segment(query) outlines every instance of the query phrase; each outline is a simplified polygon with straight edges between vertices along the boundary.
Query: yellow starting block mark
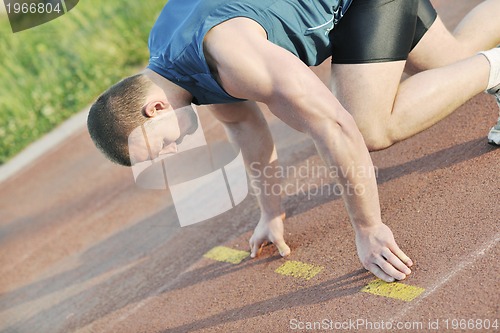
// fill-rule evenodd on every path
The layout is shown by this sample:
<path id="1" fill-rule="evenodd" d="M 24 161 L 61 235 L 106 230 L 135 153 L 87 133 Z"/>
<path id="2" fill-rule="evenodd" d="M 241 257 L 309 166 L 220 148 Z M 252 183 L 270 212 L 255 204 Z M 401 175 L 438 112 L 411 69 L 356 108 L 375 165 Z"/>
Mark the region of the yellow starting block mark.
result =
<path id="1" fill-rule="evenodd" d="M 250 255 L 250 253 L 246 251 L 236 250 L 223 246 L 216 246 L 206 253 L 204 257 L 223 262 L 226 262 L 234 264 L 238 264 L 244 259 Z"/>
<path id="2" fill-rule="evenodd" d="M 388 283 L 380 279 L 377 279 L 364 287 L 361 291 L 363 292 L 370 293 L 375 295 L 387 297 L 401 300 L 409 302 L 416 298 L 426 290 L 426 289 L 418 287 L 395 282 Z"/>
<path id="3" fill-rule="evenodd" d="M 296 277 L 297 278 L 302 278 L 308 280 L 312 278 L 322 271 L 324 267 L 304 263 L 296 261 L 289 260 L 275 270 L 275 272 L 283 275 Z"/>

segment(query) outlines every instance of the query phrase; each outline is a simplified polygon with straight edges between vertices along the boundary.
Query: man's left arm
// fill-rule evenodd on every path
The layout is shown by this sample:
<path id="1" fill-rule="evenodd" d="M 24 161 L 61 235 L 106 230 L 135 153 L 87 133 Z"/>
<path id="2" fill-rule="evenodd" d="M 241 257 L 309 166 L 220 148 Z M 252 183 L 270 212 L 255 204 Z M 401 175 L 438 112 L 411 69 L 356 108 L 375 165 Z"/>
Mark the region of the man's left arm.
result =
<path id="1" fill-rule="evenodd" d="M 320 154 L 328 166 L 340 171 L 336 180 L 344 189 L 343 198 L 352 224 L 356 233 L 358 252 L 362 264 L 378 277 L 388 281 L 405 278 L 410 272 L 411 261 L 398 247 L 389 228 L 382 223 L 375 172 L 348 172 L 354 170 L 373 170 L 373 165 L 364 141 L 353 119 L 328 89 L 309 68 L 290 52 L 268 41 L 265 31 L 254 21 L 242 17 L 224 22 L 208 33 L 205 42 L 205 50 L 213 61 L 211 65 L 218 74 L 220 83 L 227 92 L 236 97 L 265 103 L 274 114 L 290 126 L 309 135 L 313 140 Z M 360 189 L 352 193 L 349 189 Z M 233 41 L 229 46 L 227 40 Z"/>

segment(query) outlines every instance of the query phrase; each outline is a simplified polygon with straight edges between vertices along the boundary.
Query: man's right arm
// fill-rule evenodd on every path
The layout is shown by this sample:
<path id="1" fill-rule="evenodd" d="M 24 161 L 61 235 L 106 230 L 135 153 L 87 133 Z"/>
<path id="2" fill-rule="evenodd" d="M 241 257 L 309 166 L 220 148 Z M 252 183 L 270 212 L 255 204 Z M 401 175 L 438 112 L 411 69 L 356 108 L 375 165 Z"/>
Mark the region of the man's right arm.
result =
<path id="1" fill-rule="evenodd" d="M 272 242 L 277 248 L 282 256 L 288 255 L 291 251 L 284 239 L 284 230 L 283 221 L 285 216 L 281 203 L 281 191 L 275 191 L 276 187 L 280 187 L 281 179 L 277 176 L 280 171 L 277 153 L 268 124 L 256 102 L 247 101 L 238 103 L 214 105 L 208 107 L 216 118 L 222 123 L 231 142 L 240 148 L 253 192 L 258 202 L 261 213 L 260 219 L 249 242 L 252 257 L 256 257 L 266 242 Z"/>

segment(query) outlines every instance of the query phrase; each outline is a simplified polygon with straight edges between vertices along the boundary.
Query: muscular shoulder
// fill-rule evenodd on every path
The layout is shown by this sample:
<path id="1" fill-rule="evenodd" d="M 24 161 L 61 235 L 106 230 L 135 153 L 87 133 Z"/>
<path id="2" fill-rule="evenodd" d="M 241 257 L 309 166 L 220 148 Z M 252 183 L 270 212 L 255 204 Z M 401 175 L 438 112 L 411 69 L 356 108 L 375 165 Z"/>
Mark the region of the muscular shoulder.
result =
<path id="1" fill-rule="evenodd" d="M 211 70 L 215 75 L 219 81 L 220 85 L 233 96 L 246 99 L 254 99 L 249 88 L 254 87 L 258 84 L 262 87 L 268 79 L 266 56 L 261 51 L 269 43 L 264 29 L 257 23 L 251 19 L 243 18 L 235 18 L 218 25 L 209 31 L 205 38 L 203 46 L 205 57 Z"/>
<path id="2" fill-rule="evenodd" d="M 203 42 L 203 49 L 207 60 L 211 61 L 213 65 L 216 65 L 218 60 L 222 61 L 226 58 L 232 57 L 242 53 L 249 47 L 247 38 L 243 39 L 239 37 L 245 36 L 255 40 L 259 43 L 264 42 L 267 38 L 265 30 L 256 22 L 247 18 L 238 17 L 226 21 L 212 28 L 206 35 Z"/>
<path id="3" fill-rule="evenodd" d="M 265 30 L 257 23 L 249 19 L 238 18 L 217 26 L 208 33 L 204 42 L 205 57 L 210 60 L 210 65 L 215 73 L 217 72 L 219 83 L 228 93 L 235 97 L 267 103 L 271 103 L 276 100 L 285 101 L 305 100 L 304 96 L 314 97 L 317 93 L 311 94 L 310 90 L 323 91 L 324 85 L 300 59 L 287 50 L 267 40 Z"/>

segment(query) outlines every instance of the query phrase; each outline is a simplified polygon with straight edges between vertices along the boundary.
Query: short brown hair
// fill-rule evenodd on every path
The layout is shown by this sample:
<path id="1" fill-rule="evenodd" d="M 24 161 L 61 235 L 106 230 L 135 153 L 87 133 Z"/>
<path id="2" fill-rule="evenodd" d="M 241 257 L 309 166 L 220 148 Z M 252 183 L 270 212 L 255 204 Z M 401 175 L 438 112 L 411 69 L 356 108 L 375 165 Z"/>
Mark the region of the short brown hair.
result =
<path id="1" fill-rule="evenodd" d="M 137 74 L 121 81 L 114 85 L 101 95 L 92 106 L 88 115 L 87 124 L 89 133 L 96 147 L 110 160 L 121 165 L 127 166 L 131 166 L 131 163 L 128 146 L 128 137 L 133 130 L 143 124 L 147 119 L 142 112 L 142 108 L 145 102 L 146 95 L 152 83 L 149 79 L 142 74 Z"/>

